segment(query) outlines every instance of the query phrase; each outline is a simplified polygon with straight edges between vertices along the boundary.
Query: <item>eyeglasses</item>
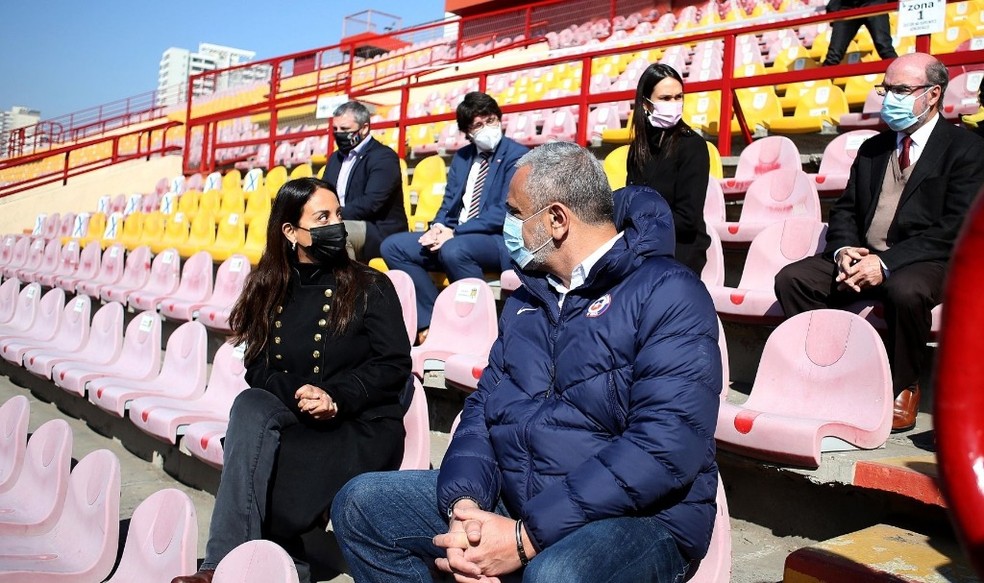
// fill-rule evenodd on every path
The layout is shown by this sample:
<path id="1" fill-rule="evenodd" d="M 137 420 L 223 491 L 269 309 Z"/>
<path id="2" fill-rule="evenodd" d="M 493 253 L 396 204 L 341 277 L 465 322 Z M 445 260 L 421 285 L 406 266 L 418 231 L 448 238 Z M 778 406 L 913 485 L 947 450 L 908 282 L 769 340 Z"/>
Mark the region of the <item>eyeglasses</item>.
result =
<path id="1" fill-rule="evenodd" d="M 496 116 L 489 116 L 483 120 L 472 124 L 472 125 L 467 128 L 467 133 L 474 134 L 481 130 L 486 126 L 490 126 L 494 127 L 499 125 L 500 121 Z"/>
<path id="2" fill-rule="evenodd" d="M 893 94 L 897 97 L 904 97 L 912 95 L 916 91 L 920 89 L 929 88 L 935 86 L 934 84 L 926 84 L 913 86 L 903 85 L 889 85 L 882 84 L 874 86 L 876 93 L 880 96 L 884 96 L 889 92 Z"/>

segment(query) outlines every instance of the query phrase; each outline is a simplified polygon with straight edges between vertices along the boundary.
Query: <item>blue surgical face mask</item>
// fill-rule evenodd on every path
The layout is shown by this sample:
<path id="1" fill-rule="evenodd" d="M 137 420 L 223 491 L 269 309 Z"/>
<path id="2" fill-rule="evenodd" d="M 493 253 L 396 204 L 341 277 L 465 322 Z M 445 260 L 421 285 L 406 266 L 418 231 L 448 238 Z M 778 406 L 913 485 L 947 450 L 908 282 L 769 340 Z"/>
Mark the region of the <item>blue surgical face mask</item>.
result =
<path id="1" fill-rule="evenodd" d="M 887 92 L 884 98 L 880 114 L 881 118 L 893 131 L 900 132 L 909 128 L 918 122 L 921 117 L 925 115 L 929 110 L 929 106 L 919 115 L 914 114 L 913 110 L 916 100 L 920 98 L 933 88 L 931 87 L 918 96 L 909 94 L 901 98 L 892 92 Z"/>
<path id="2" fill-rule="evenodd" d="M 503 226 L 503 232 L 504 242 L 507 249 L 512 260 L 517 264 L 520 269 L 524 269 L 533 259 L 535 254 L 545 247 L 550 241 L 550 237 L 542 244 L 532 251 L 526 248 L 522 232 L 523 224 L 550 207 L 544 207 L 526 219 L 522 220 L 508 213 L 506 214 Z"/>

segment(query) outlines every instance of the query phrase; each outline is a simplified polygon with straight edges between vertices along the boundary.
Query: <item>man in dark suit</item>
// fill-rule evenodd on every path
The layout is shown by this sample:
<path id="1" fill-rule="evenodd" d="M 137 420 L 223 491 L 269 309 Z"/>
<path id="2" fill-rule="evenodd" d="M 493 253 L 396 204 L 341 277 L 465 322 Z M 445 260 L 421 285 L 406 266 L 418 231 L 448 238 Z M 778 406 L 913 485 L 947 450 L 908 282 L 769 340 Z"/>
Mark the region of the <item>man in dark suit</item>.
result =
<path id="1" fill-rule="evenodd" d="M 353 258 L 365 262 L 379 255 L 380 244 L 388 235 L 407 231 L 408 224 L 403 202 L 401 170 L 398 157 L 392 149 L 370 137 L 370 112 L 360 102 L 350 101 L 338 107 L 333 114 L 332 125 L 333 135 L 337 150 L 328 160 L 323 179 L 335 187 L 340 200 Z"/>
<path id="2" fill-rule="evenodd" d="M 877 15 L 854 19 L 833 21 L 831 25 L 831 36 L 826 56 L 823 64 L 827 66 L 839 64 L 851 42 L 857 34 L 862 25 L 866 27 L 872 38 L 873 43 L 880 58 L 884 60 L 897 57 L 892 41 L 889 18 L 887 12 Z M 827 13 L 887 3 L 886 0 L 831 0 L 826 6 Z"/>
<path id="3" fill-rule="evenodd" d="M 877 299 L 883 303 L 888 327 L 886 340 L 896 397 L 892 430 L 907 430 L 914 426 L 920 398 L 919 381 L 922 372 L 923 350 L 930 335 L 932 307 L 940 303 L 947 264 L 961 224 L 984 181 L 984 139 L 943 119 L 940 112 L 948 78 L 946 67 L 929 54 L 915 53 L 900 57 L 889 66 L 879 91 L 885 94 L 881 116 L 891 129 L 867 140 L 858 150 L 846 189 L 831 210 L 825 252 L 787 266 L 776 276 L 775 289 L 786 316 L 824 307 L 843 307 L 858 300 Z"/>
<path id="4" fill-rule="evenodd" d="M 509 257 L 504 245 L 502 231 L 505 214 L 505 201 L 510 181 L 515 171 L 515 163 L 528 149 L 502 135 L 502 113 L 495 100 L 484 93 L 473 92 L 466 94 L 456 111 L 458 129 L 469 137 L 471 144 L 457 151 L 449 169 L 444 199 L 428 231 L 424 233 L 401 233 L 388 237 L 383 243 L 381 252 L 389 268 L 407 272 L 415 283 L 418 315 L 418 327 L 423 337 L 430 324 L 432 310 L 438 291 L 427 271 L 444 271 L 451 282 L 470 277 L 482 278 L 485 270 L 498 271 L 509 267 Z"/>

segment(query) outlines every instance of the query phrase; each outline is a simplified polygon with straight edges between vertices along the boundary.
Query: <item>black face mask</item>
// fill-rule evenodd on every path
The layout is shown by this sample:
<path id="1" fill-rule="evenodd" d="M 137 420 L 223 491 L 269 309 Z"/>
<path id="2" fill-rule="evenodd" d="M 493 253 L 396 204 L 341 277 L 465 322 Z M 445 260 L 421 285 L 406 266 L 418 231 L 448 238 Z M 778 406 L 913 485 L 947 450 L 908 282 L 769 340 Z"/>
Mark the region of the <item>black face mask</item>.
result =
<path id="1" fill-rule="evenodd" d="M 344 223 L 339 223 L 307 229 L 299 226 L 296 228 L 309 231 L 313 243 L 309 246 L 300 246 L 304 251 L 316 264 L 325 265 L 330 265 L 338 263 L 346 253 L 347 232 Z"/>
<path id="2" fill-rule="evenodd" d="M 339 150 L 346 153 L 353 149 L 363 140 L 363 136 L 358 131 L 339 131 L 333 132 L 335 142 Z"/>

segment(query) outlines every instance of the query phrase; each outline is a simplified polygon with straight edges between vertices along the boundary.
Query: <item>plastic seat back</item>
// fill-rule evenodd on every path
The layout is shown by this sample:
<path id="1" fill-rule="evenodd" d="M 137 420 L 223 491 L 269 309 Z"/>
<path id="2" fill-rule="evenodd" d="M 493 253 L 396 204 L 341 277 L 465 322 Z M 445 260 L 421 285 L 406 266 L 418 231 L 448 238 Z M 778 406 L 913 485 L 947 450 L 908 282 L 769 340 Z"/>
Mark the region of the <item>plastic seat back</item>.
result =
<path id="1" fill-rule="evenodd" d="M 213 583 L 298 583 L 299 579 L 293 560 L 281 547 L 272 542 L 263 539 L 249 541 L 237 547 L 221 560 L 214 574 Z"/>
<path id="2" fill-rule="evenodd" d="M 214 291 L 206 303 L 213 306 L 232 306 L 239 297 L 251 268 L 249 263 L 243 255 L 234 255 L 220 265 L 215 277 Z"/>
<path id="3" fill-rule="evenodd" d="M 102 233 L 102 244 L 104 248 L 109 246 L 115 242 L 121 236 L 124 219 L 122 212 L 114 212 L 108 216 L 105 227 Z"/>
<path id="4" fill-rule="evenodd" d="M 204 192 L 215 190 L 219 190 L 222 185 L 222 175 L 218 172 L 213 172 L 206 177 L 202 190 Z"/>
<path id="5" fill-rule="evenodd" d="M 147 282 L 150 276 L 151 266 L 151 251 L 149 246 L 142 246 L 135 249 L 128 254 L 126 258 L 124 268 L 121 277 L 115 285 L 120 288 L 130 290 L 142 288 Z"/>
<path id="6" fill-rule="evenodd" d="M 16 267 L 11 264 L 4 268 L 4 272 L 7 277 L 17 276 L 22 277 L 26 274 L 35 272 L 40 266 L 45 254 L 46 243 L 44 239 L 38 238 L 31 242 L 28 248 L 22 264 Z"/>
<path id="7" fill-rule="evenodd" d="M 215 260 L 225 260 L 231 255 L 239 252 L 245 243 L 246 231 L 244 217 L 235 213 L 231 213 L 219 223 L 218 229 L 213 243 L 207 247 Z M 265 193 L 258 190 L 259 194 L 254 193 L 254 197 L 270 200 Z"/>
<path id="8" fill-rule="evenodd" d="M 723 286 L 725 278 L 724 254 L 721 241 L 714 227 L 708 226 L 707 231 L 711 241 L 706 252 L 706 263 L 700 274 L 701 281 L 707 286 Z"/>
<path id="9" fill-rule="evenodd" d="M 23 266 L 27 258 L 28 251 L 32 243 L 30 239 L 26 237 L 22 237 L 13 244 L 10 254 L 10 260 L 3 266 L 2 271 L 3 275 L 8 278 L 13 276 L 17 269 Z"/>
<path id="10" fill-rule="evenodd" d="M 0 334 L 16 334 L 30 329 L 33 325 L 37 316 L 41 293 L 41 286 L 36 283 L 30 283 L 20 290 L 15 306 L 12 318 L 4 324 L 2 329 L 0 329 Z"/>
<path id="11" fill-rule="evenodd" d="M 808 217 L 821 221 L 821 211 L 818 193 L 812 180 L 800 168 L 781 168 L 767 173 L 757 178 L 750 186 L 746 194 L 738 224 L 740 227 L 743 223 L 760 224 L 768 224 L 794 217 Z M 732 230 L 736 233 L 741 228 Z"/>
<path id="12" fill-rule="evenodd" d="M 123 245 L 113 245 L 106 249 L 101 258 L 100 269 L 94 281 L 95 283 L 104 284 L 112 284 L 118 282 L 122 276 L 124 272 L 126 257 Z"/>
<path id="13" fill-rule="evenodd" d="M 22 338 L 30 338 L 43 343 L 51 340 L 57 330 L 65 304 L 65 294 L 63 289 L 55 287 L 46 292 L 38 302 L 34 317 L 29 326 L 19 332 L 0 328 L 0 344 L 5 346 Z"/>
<path id="14" fill-rule="evenodd" d="M 201 251 L 189 258 L 184 264 L 177 290 L 172 294 L 168 294 L 169 298 L 187 301 L 199 301 L 204 302 L 212 292 L 213 276 L 213 265 L 211 255 L 206 251 Z"/>
<path id="15" fill-rule="evenodd" d="M 288 177 L 286 169 L 282 166 L 276 166 L 268 172 L 265 181 L 266 190 L 271 198 L 274 197 L 282 185 L 287 181 Z"/>
<path id="16" fill-rule="evenodd" d="M 40 275 L 53 273 L 58 265 L 62 247 L 59 240 L 53 238 L 44 245 L 44 249 L 39 263 L 31 269 L 27 265 L 19 271 L 20 279 L 27 281 L 36 281 Z"/>
<path id="17" fill-rule="evenodd" d="M 16 535 L 21 536 L 41 533 L 50 529 L 60 517 L 68 488 L 73 441 L 72 429 L 67 422 L 61 419 L 53 419 L 40 426 L 32 435 L 27 443 L 23 466 L 15 484 L 7 491 L 0 495 L 0 535 Z"/>
<path id="18" fill-rule="evenodd" d="M 252 219 L 246 231 L 245 240 L 241 252 L 248 259 L 251 264 L 256 265 L 265 249 L 266 239 L 266 232 L 268 224 L 269 215 L 261 215 Z"/>
<path id="19" fill-rule="evenodd" d="M 56 275 L 53 279 L 53 283 L 69 291 L 74 291 L 77 282 L 95 279 L 100 271 L 102 254 L 102 250 L 100 244 L 91 242 L 79 251 L 78 263 L 74 271 L 68 274 Z"/>
<path id="20" fill-rule="evenodd" d="M 224 217 L 231 213 L 242 214 L 245 209 L 245 195 L 243 190 L 235 190 L 227 191 L 223 190 L 218 215 Z"/>
<path id="21" fill-rule="evenodd" d="M 13 248 L 19 238 L 13 235 L 7 235 L 3 237 L 2 244 L 0 244 L 0 266 L 5 266 L 10 262 L 13 252 Z"/>
<path id="22" fill-rule="evenodd" d="M 243 182 L 241 190 L 244 192 L 253 192 L 263 186 L 263 170 L 258 168 L 254 168 L 249 170 L 243 179 Z"/>
<path id="23" fill-rule="evenodd" d="M 726 209 L 724 195 L 719 182 L 711 178 L 708 183 L 703 211 L 703 217 L 709 229 L 714 225 L 726 222 Z"/>
<path id="24" fill-rule="evenodd" d="M 417 320 L 416 291 L 412 280 L 409 275 L 402 271 L 398 270 L 388 270 L 386 274 L 393 284 L 399 298 L 402 310 L 404 322 L 407 330 L 409 340 L 412 346 L 416 338 L 417 330 Z"/>
<path id="25" fill-rule="evenodd" d="M 74 274 L 78 267 L 80 259 L 80 248 L 78 242 L 74 240 L 70 240 L 61 247 L 57 263 L 54 269 L 48 273 L 40 275 L 37 279 L 38 282 L 49 287 L 55 285 L 55 278 L 62 276 L 70 276 Z"/>
<path id="26" fill-rule="evenodd" d="M 430 431 L 428 407 L 426 397 L 420 379 L 413 377 L 414 389 L 410 406 L 404 417 L 404 424 L 406 433 L 404 455 L 399 470 L 425 470 L 430 468 Z"/>
<path id="27" fill-rule="evenodd" d="M 143 310 L 148 309 L 157 309 L 156 303 L 160 298 L 174 293 L 178 288 L 180 276 L 180 261 L 176 250 L 172 248 L 165 250 L 154 258 L 146 284 L 129 295 L 129 301 L 134 308 Z"/>
<path id="28" fill-rule="evenodd" d="M 878 133 L 873 130 L 861 129 L 843 133 L 829 143 L 824 151 L 817 174 L 813 177 L 818 189 L 830 189 L 828 182 L 836 182 L 834 189 L 842 189 L 846 186 L 847 178 L 860 146 L 868 138 Z"/>
<path id="29" fill-rule="evenodd" d="M 200 198 L 202 193 L 196 190 L 190 190 L 181 195 L 177 202 L 177 212 L 180 212 L 191 218 L 195 217 L 198 214 Z"/>
<path id="30" fill-rule="evenodd" d="M 78 295 L 64 306 L 56 328 L 49 341 L 26 341 L 16 345 L 5 345 L 2 349 L 3 357 L 19 365 L 23 363 L 24 355 L 32 351 L 54 350 L 65 351 L 72 351 L 80 349 L 88 339 L 90 323 L 91 299 L 85 295 Z"/>
<path id="31" fill-rule="evenodd" d="M 758 234 L 751 243 L 738 287 L 742 289 L 756 289 L 773 290 L 775 275 L 784 267 L 794 262 L 816 254 L 825 246 L 826 225 L 818 220 L 808 217 L 799 217 L 787 219 L 771 225 Z"/>
<path id="32" fill-rule="evenodd" d="M 6 401 L 0 408 L 0 493 L 7 491 L 15 484 L 22 467 L 25 454 L 30 407 L 28 399 L 22 395 L 16 395 Z"/>
<path id="33" fill-rule="evenodd" d="M 5 280 L 0 286 L 0 325 L 6 325 L 12 318 L 15 312 L 17 306 L 19 295 L 21 282 L 14 278 Z"/>
<path id="34" fill-rule="evenodd" d="M 413 361 L 413 371 L 421 377 L 423 373 L 424 361 L 428 359 L 442 360 L 451 354 L 458 353 L 481 355 L 487 354 L 498 333 L 497 317 L 493 295 L 487 283 L 477 278 L 466 278 L 453 283 L 440 293 L 434 305 L 431 325 L 426 340 L 420 345 L 411 350 Z"/>
<path id="35" fill-rule="evenodd" d="M 782 136 L 770 136 L 754 141 L 741 152 L 735 174 L 734 181 L 741 182 L 750 182 L 756 178 L 770 171 L 782 168 L 802 169 L 799 152 L 795 145 L 789 138 Z M 725 179 L 726 186 L 731 179 Z"/>
<path id="36" fill-rule="evenodd" d="M 731 581 L 732 565 L 732 549 L 730 516 L 723 483 L 719 477 L 716 496 L 716 505 L 717 509 L 709 548 L 707 553 L 700 563 L 697 571 L 688 581 L 692 583 L 719 583 Z"/>
<path id="37" fill-rule="evenodd" d="M 142 212 L 134 212 L 125 217 L 121 233 L 117 240 L 128 249 L 138 246 L 141 239 L 144 221 L 144 216 Z"/>
<path id="38" fill-rule="evenodd" d="M 194 571 L 196 566 L 198 529 L 195 507 L 188 495 L 177 489 L 170 488 L 157 491 L 144 500 L 134 511 L 130 521 L 125 544 L 119 565 L 108 583 L 130 583 L 136 581 L 169 581 L 173 578 Z"/>
<path id="39" fill-rule="evenodd" d="M 624 145 L 616 148 L 609 153 L 604 159 L 603 166 L 611 188 L 614 190 L 625 186 L 627 170 L 628 145 Z"/>

